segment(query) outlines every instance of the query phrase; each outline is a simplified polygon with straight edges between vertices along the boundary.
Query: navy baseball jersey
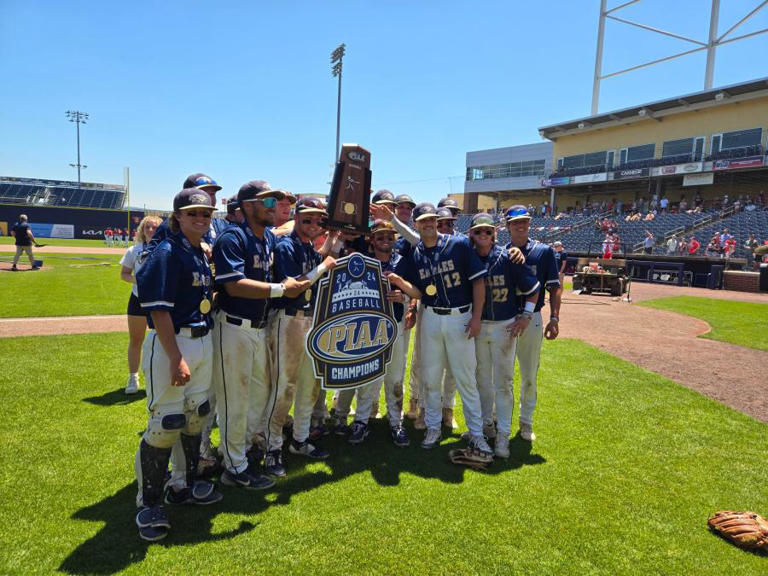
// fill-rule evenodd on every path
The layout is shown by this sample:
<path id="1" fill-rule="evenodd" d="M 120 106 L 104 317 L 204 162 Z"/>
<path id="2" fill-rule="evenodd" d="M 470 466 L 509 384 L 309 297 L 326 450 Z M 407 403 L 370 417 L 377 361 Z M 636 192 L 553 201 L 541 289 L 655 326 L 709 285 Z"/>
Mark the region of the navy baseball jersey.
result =
<path id="1" fill-rule="evenodd" d="M 421 241 L 406 259 L 404 278 L 416 286 L 422 293 L 422 303 L 427 306 L 446 308 L 460 307 L 472 303 L 472 282 L 487 275 L 487 271 L 466 237 L 453 236 L 438 234 L 438 245 L 427 249 Z M 437 290 L 433 295 L 428 293 Z"/>
<path id="2" fill-rule="evenodd" d="M 404 238 L 400 236 L 395 242 L 393 246 L 393 252 L 396 252 L 402 256 L 406 257 L 410 255 L 414 247 Z"/>
<path id="3" fill-rule="evenodd" d="M 219 236 L 213 248 L 213 259 L 216 271 L 215 282 L 219 285 L 244 279 L 266 282 L 272 282 L 272 269 L 276 239 L 271 230 L 265 230 L 263 240 L 257 237 L 247 223 L 232 225 Z M 270 299 L 255 299 L 231 297 L 221 285 L 217 301 L 218 306 L 227 313 L 243 318 L 260 321 L 266 320 L 269 309 Z"/>
<path id="4" fill-rule="evenodd" d="M 539 289 L 540 285 L 533 270 L 526 265 L 519 265 L 511 262 L 505 249 L 498 245 L 494 245 L 487 257 L 479 256 L 489 272 L 486 278 L 486 296 L 482 319 L 496 321 L 513 319 L 520 311 L 518 296 L 528 297 Z"/>
<path id="5" fill-rule="evenodd" d="M 15 246 L 27 246 L 31 245 L 31 241 L 28 236 L 28 232 L 30 229 L 30 225 L 26 222 L 18 222 L 13 226 L 12 230 L 15 236 Z"/>
<path id="6" fill-rule="evenodd" d="M 314 248 L 312 242 L 305 243 L 301 241 L 296 232 L 292 231 L 289 235 L 280 237 L 275 248 L 274 265 L 275 282 L 280 282 L 288 277 L 297 278 L 306 274 L 322 262 L 322 257 Z M 302 310 L 311 311 L 317 292 L 313 290 L 309 301 L 307 298 L 308 290 L 294 298 L 283 297 L 272 304 L 276 307 L 291 311 Z"/>
<path id="7" fill-rule="evenodd" d="M 562 265 L 567 261 L 567 251 L 563 250 L 559 252 L 555 250 L 556 265 L 558 272 L 562 269 Z"/>
<path id="8" fill-rule="evenodd" d="M 212 298 L 212 279 L 211 270 L 203 251 L 199 248 L 193 247 L 181 233 L 171 235 L 161 242 L 149 255 L 137 273 L 137 283 L 139 291 L 139 301 L 143 310 L 148 313 L 155 310 L 169 310 L 176 331 L 185 326 L 213 325 L 210 314 L 201 312 L 201 302 L 207 299 L 209 308 Z M 154 328 L 151 317 L 147 315 L 150 328 Z"/>
<path id="9" fill-rule="evenodd" d="M 525 246 L 519 247 L 526 259 L 526 263 L 534 272 L 541 285 L 539 297 L 534 311 L 540 311 L 544 304 L 546 290 L 544 288 L 560 287 L 559 273 L 555 256 L 555 252 L 553 248 L 535 240 L 529 239 Z M 510 248 L 513 244 L 509 243 L 506 248 Z"/>
<path id="10" fill-rule="evenodd" d="M 380 262 L 382 271 L 384 274 L 392 272 L 402 276 L 404 269 L 404 265 L 405 259 L 400 255 L 393 251 L 388 262 Z M 397 322 L 401 321 L 404 315 L 404 304 L 397 302 L 393 302 L 393 313 Z M 394 287 L 393 287 L 395 289 L 399 289 Z"/>

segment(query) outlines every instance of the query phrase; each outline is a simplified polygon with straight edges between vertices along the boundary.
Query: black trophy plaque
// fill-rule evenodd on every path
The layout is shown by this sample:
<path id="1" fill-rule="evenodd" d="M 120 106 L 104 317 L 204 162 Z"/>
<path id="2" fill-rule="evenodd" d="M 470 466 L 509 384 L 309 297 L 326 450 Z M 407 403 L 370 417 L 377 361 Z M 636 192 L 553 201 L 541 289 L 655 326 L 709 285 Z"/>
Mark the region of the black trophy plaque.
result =
<path id="1" fill-rule="evenodd" d="M 340 155 L 339 161 L 336 165 L 328 203 L 328 212 L 329 216 L 327 224 L 328 229 L 336 229 L 365 234 L 369 233 L 369 203 L 371 182 L 370 157 L 370 152 L 356 144 L 343 144 Z"/>

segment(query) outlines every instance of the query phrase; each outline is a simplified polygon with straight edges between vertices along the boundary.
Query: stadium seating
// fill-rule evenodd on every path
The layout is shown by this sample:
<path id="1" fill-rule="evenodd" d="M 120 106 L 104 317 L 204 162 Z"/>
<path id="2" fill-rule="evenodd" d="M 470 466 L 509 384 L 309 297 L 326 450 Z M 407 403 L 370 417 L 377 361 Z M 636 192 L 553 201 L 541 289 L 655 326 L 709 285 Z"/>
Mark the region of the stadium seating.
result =
<path id="1" fill-rule="evenodd" d="M 125 198 L 125 191 L 117 189 L 108 189 L 89 187 L 66 186 L 62 185 L 50 186 L 27 183 L 23 184 L 0 182 L 0 202 L 6 203 L 95 208 L 112 209 L 123 209 Z"/>

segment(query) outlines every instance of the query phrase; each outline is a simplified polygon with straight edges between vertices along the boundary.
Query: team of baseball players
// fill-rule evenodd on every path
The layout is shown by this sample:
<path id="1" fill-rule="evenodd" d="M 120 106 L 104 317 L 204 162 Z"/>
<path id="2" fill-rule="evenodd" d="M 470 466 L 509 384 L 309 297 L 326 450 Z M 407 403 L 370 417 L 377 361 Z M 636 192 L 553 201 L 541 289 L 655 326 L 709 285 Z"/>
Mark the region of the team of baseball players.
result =
<path id="1" fill-rule="evenodd" d="M 391 441 L 400 448 L 411 444 L 402 422 L 406 358 L 412 331 L 416 350 L 411 369 L 411 405 L 407 415 L 417 420 L 414 427 L 425 431 L 420 447 L 429 450 L 441 444 L 443 426 L 454 428 L 453 410 L 455 391 L 459 392 L 467 428 L 467 450 L 485 462 L 508 457 L 514 399 L 512 388 L 515 356 L 520 364 L 521 380 L 519 434 L 523 440 L 532 441 L 537 375 L 542 338 L 557 338 L 561 287 L 553 249 L 528 238 L 530 215 L 522 205 L 507 212 L 507 228 L 513 241 L 507 246 L 497 245 L 495 221 L 485 213 L 474 216 L 468 235 L 452 233 L 458 207 L 447 198 L 438 209 L 427 203 L 416 204 L 410 197 L 381 191 L 372 197 L 371 213 L 374 218 L 369 238 L 326 231 L 327 208 L 322 200 L 312 197 L 296 198 L 259 180 L 247 182 L 229 202 L 227 220 L 213 218 L 219 186 L 205 174 L 192 174 L 174 199 L 174 214 L 160 225 L 143 250 L 135 273 L 138 301 L 150 327 L 144 342 L 142 366 L 147 386 L 148 423 L 134 461 L 138 485 L 136 522 L 143 540 L 162 540 L 171 528 L 164 504 L 209 505 L 223 498 L 208 472 L 216 463 L 210 444 L 210 432 L 215 419 L 220 427 L 221 484 L 249 490 L 265 490 L 286 474 L 283 454 L 322 461 L 329 456 L 320 439 L 331 432 L 347 436 L 351 444 L 361 444 L 369 435 L 369 419 L 376 414 L 380 391 L 384 386 Z M 379 260 L 392 288 L 388 293 L 399 329 L 386 375 L 380 380 L 334 397 L 337 418 L 332 430 L 326 424 L 327 406 L 303 343 L 312 323 L 316 281 L 336 266 L 336 259 L 357 250 Z M 545 289 L 550 291 L 550 320 L 544 330 L 541 315 Z M 351 426 L 347 421 L 353 396 L 357 405 Z"/>

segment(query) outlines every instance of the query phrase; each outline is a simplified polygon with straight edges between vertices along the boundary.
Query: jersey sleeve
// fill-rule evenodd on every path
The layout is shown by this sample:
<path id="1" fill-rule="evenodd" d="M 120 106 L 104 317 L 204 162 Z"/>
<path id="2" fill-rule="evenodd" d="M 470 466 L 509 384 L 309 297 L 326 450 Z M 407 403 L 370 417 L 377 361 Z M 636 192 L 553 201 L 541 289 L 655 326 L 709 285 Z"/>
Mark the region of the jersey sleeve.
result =
<path id="1" fill-rule="evenodd" d="M 274 266 L 275 276 L 275 280 L 279 282 L 288 277 L 299 278 L 302 274 L 301 262 L 297 262 L 295 256 L 295 247 L 290 238 L 286 237 L 278 242 L 275 248 Z"/>
<path id="2" fill-rule="evenodd" d="M 515 264 L 507 260 L 510 277 L 515 286 L 517 294 L 524 296 L 529 296 L 539 291 L 540 287 L 540 283 L 537 279 L 536 275 L 528 265 Z"/>
<path id="3" fill-rule="evenodd" d="M 485 265 L 471 246 L 469 239 L 466 236 L 456 239 L 460 246 L 460 250 L 464 251 L 467 264 L 467 271 L 468 279 L 471 281 L 487 276 L 488 272 Z"/>
<path id="4" fill-rule="evenodd" d="M 216 272 L 215 282 L 219 283 L 234 282 L 246 278 L 245 271 L 245 246 L 240 236 L 233 230 L 225 232 L 218 238 L 213 247 L 213 256 Z"/>
<path id="5" fill-rule="evenodd" d="M 409 255 L 401 258 L 395 268 L 395 272 L 409 282 L 421 290 L 421 284 L 418 272 L 418 268 L 415 257 L 415 251 L 411 251 Z"/>
<path id="6" fill-rule="evenodd" d="M 143 310 L 150 312 L 154 310 L 170 310 L 174 308 L 177 294 L 180 272 L 180 265 L 173 256 L 172 248 L 168 243 L 164 243 L 153 250 L 137 274 L 137 282 L 140 304 Z"/>
<path id="7" fill-rule="evenodd" d="M 545 261 L 544 260 L 546 274 L 545 275 L 545 284 L 547 288 L 560 286 L 559 276 L 559 272 L 554 254 L 554 250 L 550 247 L 548 247 L 544 255 Z"/>
<path id="8" fill-rule="evenodd" d="M 129 247 L 119 262 L 124 267 L 133 269 L 136 259 L 136 245 Z"/>

